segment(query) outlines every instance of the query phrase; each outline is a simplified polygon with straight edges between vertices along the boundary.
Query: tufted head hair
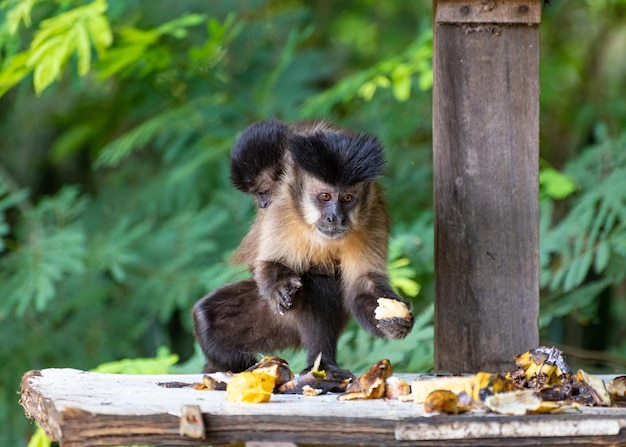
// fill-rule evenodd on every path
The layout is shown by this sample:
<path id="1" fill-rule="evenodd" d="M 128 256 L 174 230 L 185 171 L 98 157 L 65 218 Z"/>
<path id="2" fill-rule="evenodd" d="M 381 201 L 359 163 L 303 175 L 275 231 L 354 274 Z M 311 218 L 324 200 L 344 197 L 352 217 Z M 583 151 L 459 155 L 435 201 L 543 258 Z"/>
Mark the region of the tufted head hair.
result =
<path id="1" fill-rule="evenodd" d="M 349 186 L 357 183 L 373 181 L 381 172 L 385 164 L 382 145 L 378 138 L 371 134 L 340 131 L 326 131 L 307 136 L 299 135 L 292 135 L 289 140 L 288 148 L 292 155 L 296 165 L 328 184 L 342 186 Z"/>

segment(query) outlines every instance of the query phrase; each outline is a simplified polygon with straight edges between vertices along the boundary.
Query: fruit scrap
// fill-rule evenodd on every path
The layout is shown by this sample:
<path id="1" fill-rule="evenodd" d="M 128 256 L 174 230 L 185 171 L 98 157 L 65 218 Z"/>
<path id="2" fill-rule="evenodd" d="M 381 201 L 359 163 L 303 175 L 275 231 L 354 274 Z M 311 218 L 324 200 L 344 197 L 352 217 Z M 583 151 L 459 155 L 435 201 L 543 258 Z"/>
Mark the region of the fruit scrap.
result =
<path id="1" fill-rule="evenodd" d="M 572 396 L 573 399 L 585 405 L 600 406 L 611 406 L 611 399 L 602 379 L 589 374 L 582 370 L 579 370 L 576 375 L 576 383 L 574 385 L 578 387 L 577 394 Z"/>
<path id="2" fill-rule="evenodd" d="M 378 305 L 375 310 L 375 318 L 378 320 L 385 319 L 398 318 L 405 319 L 411 317 L 410 311 L 407 305 L 403 302 L 398 300 L 386 298 L 379 298 L 377 301 Z"/>
<path id="3" fill-rule="evenodd" d="M 618 376 L 613 379 L 607 384 L 606 388 L 608 392 L 613 403 L 618 406 L 626 406 L 626 376 Z"/>
<path id="4" fill-rule="evenodd" d="M 344 392 L 351 379 L 341 379 L 329 378 L 324 370 L 320 370 L 321 358 L 321 352 L 317 357 L 311 369 L 305 373 L 302 373 L 296 377 L 276 387 L 274 392 L 280 394 L 302 394 L 308 396 L 313 396 L 323 394 L 330 392 Z"/>
<path id="5" fill-rule="evenodd" d="M 251 372 L 247 371 L 234 375 L 228 384 L 226 390 L 226 400 L 236 403 L 258 403 L 269 402 L 270 398 L 275 386 L 275 377 L 264 372 Z"/>
<path id="6" fill-rule="evenodd" d="M 401 378 L 393 376 L 389 376 L 385 381 L 385 393 L 384 397 L 388 399 L 402 400 L 404 396 L 409 396 L 411 392 L 410 386 L 406 381 Z M 413 397 L 408 397 L 411 399 Z"/>
<path id="7" fill-rule="evenodd" d="M 344 392 L 351 379 L 342 380 L 336 379 L 327 379 L 325 375 L 317 374 L 313 371 L 311 371 L 300 375 L 276 388 L 275 392 L 278 394 L 296 394 L 313 395 L 324 394 L 330 392 Z"/>
<path id="8" fill-rule="evenodd" d="M 546 402 L 557 402 L 570 401 L 589 406 L 611 406 L 611 398 L 602 380 L 581 370 L 575 376 L 565 361 L 563 354 L 558 348 L 541 346 L 526 352 L 515 357 L 518 369 L 509 375 L 519 388 L 529 388 L 537 391 L 537 397 Z"/>
<path id="9" fill-rule="evenodd" d="M 534 390 L 528 389 L 495 394 L 486 398 L 484 404 L 486 408 L 496 413 L 508 415 L 519 415 L 543 413 L 560 412 L 568 410 L 576 409 L 576 405 L 567 404 L 559 402 L 550 402 L 544 401 Z"/>
<path id="10" fill-rule="evenodd" d="M 541 346 L 514 357 L 518 370 L 511 374 L 511 378 L 521 387 L 539 389 L 547 385 L 562 385 L 564 379 L 573 373 L 565 361 L 562 352 L 554 347 L 550 347 Z"/>
<path id="11" fill-rule="evenodd" d="M 468 394 L 464 392 L 457 394 L 449 390 L 435 390 L 428 394 L 424 403 L 424 410 L 427 412 L 434 412 L 450 414 L 457 414 L 469 411 L 473 405 L 472 400 Z"/>
<path id="12" fill-rule="evenodd" d="M 392 368 L 389 360 L 383 359 L 372 366 L 361 376 L 347 386 L 345 393 L 338 396 L 338 400 L 373 399 L 383 398 L 385 394 L 385 381 L 392 373 Z"/>
<path id="13" fill-rule="evenodd" d="M 273 357 L 267 356 L 262 358 L 259 362 L 246 370 L 246 372 L 253 372 L 257 373 L 262 372 L 274 377 L 275 385 L 276 388 L 292 380 L 294 376 L 286 360 L 278 357 Z"/>
<path id="14" fill-rule="evenodd" d="M 418 379 L 413 381 L 411 387 L 413 398 L 415 404 L 423 404 L 430 393 L 436 390 L 443 389 L 451 391 L 457 394 L 463 392 L 470 394 L 472 393 L 472 386 L 476 376 L 471 376 L 451 376 L 437 377 L 430 379 Z"/>
<path id="15" fill-rule="evenodd" d="M 515 383 L 509 378 L 502 374 L 495 374 L 484 372 L 478 372 L 476 375 L 471 385 L 471 397 L 476 402 L 483 402 L 486 398 L 495 394 L 512 391 L 517 389 Z"/>
<path id="16" fill-rule="evenodd" d="M 168 388 L 192 388 L 196 390 L 226 390 L 226 386 L 228 381 L 231 377 L 228 375 L 224 376 L 225 380 L 207 375 L 203 375 L 202 382 L 187 383 L 189 382 L 179 382 L 175 381 L 169 382 L 158 382 L 157 385 L 161 387 Z"/>
<path id="17" fill-rule="evenodd" d="M 227 382 L 222 381 L 218 379 L 212 377 L 208 375 L 204 375 L 202 383 L 193 383 L 192 388 L 199 390 L 218 390 L 222 391 L 226 390 L 227 386 Z"/>

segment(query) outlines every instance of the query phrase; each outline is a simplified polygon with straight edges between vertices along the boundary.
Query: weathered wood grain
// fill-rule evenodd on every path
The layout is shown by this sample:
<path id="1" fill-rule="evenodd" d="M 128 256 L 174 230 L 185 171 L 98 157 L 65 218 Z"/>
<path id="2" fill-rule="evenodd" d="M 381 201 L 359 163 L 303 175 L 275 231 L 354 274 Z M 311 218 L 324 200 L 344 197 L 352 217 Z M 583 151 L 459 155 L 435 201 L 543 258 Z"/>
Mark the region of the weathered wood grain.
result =
<path id="1" fill-rule="evenodd" d="M 225 400 L 223 391 L 200 391 L 187 388 L 178 389 L 158 387 L 159 382 L 200 382 L 201 375 L 144 376 L 89 373 L 71 369 L 46 369 L 25 374 L 22 383 L 22 405 L 28 417 L 37 421 L 52 438 L 61 442 L 62 447 L 77 447 L 119 445 L 189 446 L 206 445 L 230 445 L 244 442 L 291 443 L 299 445 L 425 446 L 518 445 L 614 445 L 626 442 L 626 409 L 610 408 L 584 408 L 577 414 L 514 417 L 495 415 L 479 411 L 459 416 L 426 416 L 421 405 L 405 402 L 380 400 L 362 401 L 338 401 L 336 395 L 309 397 L 290 395 L 274 395 L 268 404 L 233 404 Z M 181 436 L 179 432 L 181 409 L 187 405 L 199 405 L 206 430 L 205 440 Z"/>
<path id="2" fill-rule="evenodd" d="M 433 128 L 436 266 L 435 369 L 454 373 L 510 370 L 513 356 L 538 345 L 538 317 L 539 305 L 538 264 L 539 234 L 538 230 L 539 34 L 538 24 L 466 23 L 440 23 L 435 21 L 434 37 Z M 473 10 L 492 3 L 501 11 L 519 2 L 470 0 L 462 3 Z M 529 2 L 538 7 L 540 0 L 533 0 Z"/>
<path id="3" fill-rule="evenodd" d="M 533 0 L 524 1 L 492 0 L 471 1 L 465 0 L 437 0 L 436 5 L 435 22 L 442 23 L 540 23 L 541 19 L 541 1 Z"/>

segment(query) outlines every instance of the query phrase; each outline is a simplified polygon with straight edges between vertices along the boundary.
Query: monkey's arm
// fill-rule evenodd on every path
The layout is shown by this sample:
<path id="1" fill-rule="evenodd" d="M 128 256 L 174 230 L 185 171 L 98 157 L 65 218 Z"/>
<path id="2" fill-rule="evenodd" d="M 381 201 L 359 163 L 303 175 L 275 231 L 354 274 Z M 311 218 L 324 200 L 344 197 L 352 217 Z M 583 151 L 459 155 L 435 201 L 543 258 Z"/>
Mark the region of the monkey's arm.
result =
<path id="1" fill-rule="evenodd" d="M 269 301 L 271 309 L 278 314 L 282 315 L 293 306 L 293 297 L 302 285 L 301 278 L 290 268 L 278 262 L 266 261 L 256 261 L 254 269 L 254 278 L 258 287 L 260 296 Z"/>
<path id="2" fill-rule="evenodd" d="M 375 311 L 379 305 L 378 298 L 386 298 L 399 301 L 409 308 L 409 303 L 404 300 L 397 294 L 392 289 L 386 276 L 378 273 L 369 273 L 358 278 L 350 290 L 346 292 L 347 304 L 358 323 L 365 329 L 372 334 L 378 337 L 384 337 L 392 339 L 400 339 L 406 337 L 413 327 L 414 321 L 413 315 L 409 312 L 408 317 L 395 316 L 388 318 L 377 319 Z"/>

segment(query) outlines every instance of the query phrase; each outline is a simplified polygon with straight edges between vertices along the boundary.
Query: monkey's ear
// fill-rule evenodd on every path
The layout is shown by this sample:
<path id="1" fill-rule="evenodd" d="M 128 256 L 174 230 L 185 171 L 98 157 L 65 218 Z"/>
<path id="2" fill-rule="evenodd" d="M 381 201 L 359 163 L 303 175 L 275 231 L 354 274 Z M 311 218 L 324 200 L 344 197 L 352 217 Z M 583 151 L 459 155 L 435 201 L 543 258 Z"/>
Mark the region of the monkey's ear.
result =
<path id="1" fill-rule="evenodd" d="M 328 131 L 330 132 L 319 132 L 311 136 L 291 135 L 288 147 L 294 158 L 295 164 L 314 176 L 329 184 L 347 186 L 362 182 L 372 181 L 381 173 L 385 163 L 382 144 L 378 138 L 371 134 Z"/>
<path id="2" fill-rule="evenodd" d="M 231 150 L 231 172 L 230 177 L 233 184 L 236 188 L 244 192 L 255 194 L 262 175 L 269 175 L 275 182 L 282 171 L 282 158 L 290 131 L 289 127 L 285 124 L 276 120 L 267 120 L 252 124 L 242 132 Z"/>

